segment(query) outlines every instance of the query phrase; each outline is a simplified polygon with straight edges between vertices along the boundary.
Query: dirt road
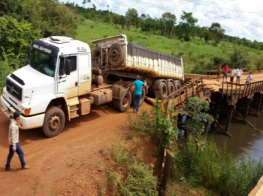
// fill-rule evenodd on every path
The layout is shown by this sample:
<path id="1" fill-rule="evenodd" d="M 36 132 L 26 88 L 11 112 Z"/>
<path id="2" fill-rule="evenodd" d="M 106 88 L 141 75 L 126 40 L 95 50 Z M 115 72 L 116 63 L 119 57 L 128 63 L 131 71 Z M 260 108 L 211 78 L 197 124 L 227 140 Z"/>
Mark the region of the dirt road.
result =
<path id="1" fill-rule="evenodd" d="M 11 163 L 11 171 L 5 171 L 4 168 L 6 161 L 9 146 L 8 141 L 8 130 L 9 120 L 5 117 L 3 113 L 0 113 L 0 150 L 1 154 L 0 159 L 0 195 L 4 196 L 19 195 L 97 195 L 101 188 L 106 186 L 106 181 L 107 163 L 109 157 L 103 157 L 99 151 L 105 150 L 112 141 L 112 139 L 124 136 L 130 132 L 127 120 L 127 113 L 121 113 L 117 111 L 110 106 L 106 106 L 103 108 L 97 107 L 88 115 L 74 119 L 70 122 L 67 122 L 63 132 L 54 138 L 46 138 L 40 129 L 28 130 L 20 130 L 20 145 L 24 152 L 26 163 L 32 167 L 27 170 L 21 170 L 19 159 L 17 155 L 14 156 Z M 140 109 L 148 109 L 152 107 L 144 103 Z M 128 111 L 132 112 L 132 108 Z"/>

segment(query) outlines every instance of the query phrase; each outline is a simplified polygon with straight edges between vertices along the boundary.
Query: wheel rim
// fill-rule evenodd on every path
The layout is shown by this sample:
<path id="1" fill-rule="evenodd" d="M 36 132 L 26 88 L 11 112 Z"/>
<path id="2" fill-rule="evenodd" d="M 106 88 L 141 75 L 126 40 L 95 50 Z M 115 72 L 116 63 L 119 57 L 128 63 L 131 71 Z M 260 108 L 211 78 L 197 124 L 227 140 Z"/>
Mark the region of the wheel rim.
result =
<path id="1" fill-rule="evenodd" d="M 128 106 L 129 100 L 128 102 L 129 99 L 127 95 L 126 95 L 123 100 L 123 105 L 124 107 Z"/>
<path id="2" fill-rule="evenodd" d="M 119 57 L 119 53 L 118 50 L 113 50 L 111 56 L 110 56 L 113 61 L 117 61 Z"/>
<path id="3" fill-rule="evenodd" d="M 53 116 L 49 121 L 49 128 L 53 131 L 57 130 L 60 126 L 60 122 L 61 124 L 60 119 L 58 116 Z"/>
<path id="4" fill-rule="evenodd" d="M 162 92 L 163 90 L 163 95 L 167 95 L 167 88 L 164 86 L 163 85 Z"/>

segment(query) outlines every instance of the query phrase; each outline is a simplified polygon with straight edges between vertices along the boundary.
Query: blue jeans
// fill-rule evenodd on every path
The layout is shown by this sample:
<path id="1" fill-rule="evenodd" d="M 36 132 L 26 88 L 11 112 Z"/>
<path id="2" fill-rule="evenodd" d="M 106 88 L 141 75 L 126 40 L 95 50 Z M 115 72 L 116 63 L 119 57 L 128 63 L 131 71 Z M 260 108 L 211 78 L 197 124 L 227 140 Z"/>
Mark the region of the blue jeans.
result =
<path id="1" fill-rule="evenodd" d="M 136 95 L 135 93 L 134 99 L 133 110 L 137 112 L 136 113 L 138 112 L 140 103 L 141 95 Z"/>
<path id="2" fill-rule="evenodd" d="M 16 143 L 16 153 L 18 154 L 21 164 L 22 169 L 24 167 L 25 167 L 26 164 L 24 160 L 24 154 L 20 146 L 19 147 L 19 143 Z M 12 158 L 14 154 L 13 149 L 13 145 L 10 145 L 9 149 L 9 153 L 7 158 L 7 162 L 5 168 L 7 170 L 11 169 L 10 168 L 10 163 Z"/>

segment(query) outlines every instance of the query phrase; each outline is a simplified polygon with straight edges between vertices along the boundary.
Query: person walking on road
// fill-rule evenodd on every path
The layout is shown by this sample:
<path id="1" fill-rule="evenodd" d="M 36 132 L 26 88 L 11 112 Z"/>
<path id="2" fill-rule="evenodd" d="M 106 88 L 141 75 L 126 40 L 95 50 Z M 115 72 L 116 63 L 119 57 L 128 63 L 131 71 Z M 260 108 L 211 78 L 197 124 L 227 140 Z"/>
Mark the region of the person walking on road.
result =
<path id="1" fill-rule="evenodd" d="M 10 166 L 11 160 L 15 152 L 18 154 L 21 164 L 22 169 L 26 169 L 31 168 L 25 163 L 24 158 L 24 154 L 19 144 L 19 130 L 18 123 L 20 118 L 21 112 L 17 111 L 15 111 L 13 115 L 13 118 L 10 123 L 9 128 L 9 136 L 8 134 L 9 140 L 9 153 L 7 158 L 7 162 L 5 168 L 6 171 L 10 170 Z"/>
<path id="2" fill-rule="evenodd" d="M 228 65 L 226 64 L 223 69 L 224 69 L 223 78 L 223 83 L 225 78 L 226 78 L 226 83 L 227 81 L 228 67 Z"/>
<path id="3" fill-rule="evenodd" d="M 236 71 L 237 77 L 236 83 L 240 84 L 240 79 L 243 73 L 243 72 L 239 67 Z"/>
<path id="4" fill-rule="evenodd" d="M 137 80 L 133 82 L 133 84 L 135 87 L 134 92 L 135 90 L 135 94 L 133 108 L 133 112 L 139 113 L 138 112 L 140 104 L 140 100 L 142 95 L 142 88 L 144 85 L 144 81 L 143 83 L 140 79 L 140 76 L 137 76 L 136 78 Z"/>
<path id="5" fill-rule="evenodd" d="M 233 82 L 234 80 L 234 78 L 236 71 L 233 67 L 231 70 L 231 73 L 230 82 Z"/>

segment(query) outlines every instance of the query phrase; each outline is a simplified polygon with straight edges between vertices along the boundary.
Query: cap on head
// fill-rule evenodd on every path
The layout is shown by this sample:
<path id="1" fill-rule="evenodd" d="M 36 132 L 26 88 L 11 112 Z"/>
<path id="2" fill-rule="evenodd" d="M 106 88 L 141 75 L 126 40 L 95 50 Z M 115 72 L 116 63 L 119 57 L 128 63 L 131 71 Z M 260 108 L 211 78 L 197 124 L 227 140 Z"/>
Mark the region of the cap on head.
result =
<path id="1" fill-rule="evenodd" d="M 17 120 L 15 119 L 21 115 L 21 112 L 17 111 L 16 110 L 13 114 L 14 119 Z"/>
<path id="2" fill-rule="evenodd" d="M 140 80 L 140 76 L 138 74 L 136 77 L 137 80 Z"/>

